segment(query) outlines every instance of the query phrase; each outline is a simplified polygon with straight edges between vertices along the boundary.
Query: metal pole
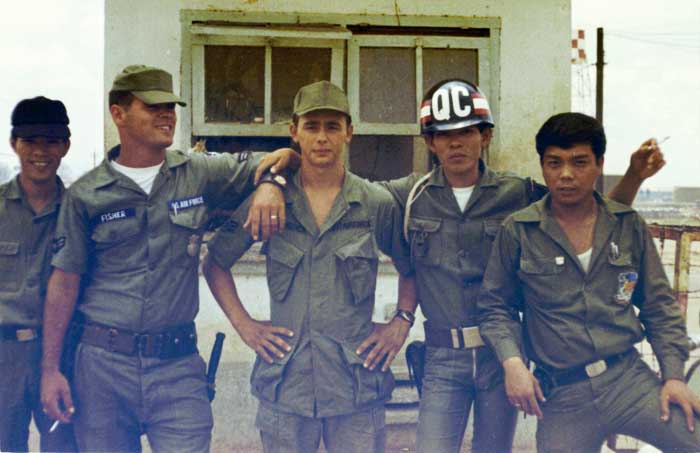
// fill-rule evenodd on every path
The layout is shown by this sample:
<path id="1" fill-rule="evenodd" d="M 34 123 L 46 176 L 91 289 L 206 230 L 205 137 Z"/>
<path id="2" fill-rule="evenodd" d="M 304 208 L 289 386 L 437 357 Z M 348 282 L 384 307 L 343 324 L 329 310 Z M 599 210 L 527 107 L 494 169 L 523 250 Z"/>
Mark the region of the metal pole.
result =
<path id="1" fill-rule="evenodd" d="M 604 88 L 604 33 L 602 27 L 597 27 L 597 45 L 596 78 L 596 119 L 603 125 L 603 110 Z M 604 184 L 604 177 L 602 172 L 596 183 L 596 190 L 602 193 L 605 189 Z"/>

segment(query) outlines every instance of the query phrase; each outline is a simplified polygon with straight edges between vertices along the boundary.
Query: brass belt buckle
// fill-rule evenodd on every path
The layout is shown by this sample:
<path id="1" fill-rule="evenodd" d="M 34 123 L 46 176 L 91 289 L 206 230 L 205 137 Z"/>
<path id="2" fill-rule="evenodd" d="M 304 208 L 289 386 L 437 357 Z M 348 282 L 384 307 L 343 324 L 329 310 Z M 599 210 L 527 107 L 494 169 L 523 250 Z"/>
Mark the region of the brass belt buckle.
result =
<path id="1" fill-rule="evenodd" d="M 467 327 L 461 329 L 464 341 L 464 348 L 474 348 L 484 346 L 484 342 L 479 333 L 479 328 L 475 326 L 473 327 Z"/>
<path id="2" fill-rule="evenodd" d="M 16 335 L 17 341 L 22 342 L 30 341 L 35 339 L 38 337 L 37 332 L 35 329 L 17 329 L 16 331 Z"/>
<path id="3" fill-rule="evenodd" d="M 593 378 L 600 375 L 607 370 L 607 366 L 604 360 L 599 360 L 589 364 L 585 366 L 586 373 L 589 378 Z"/>

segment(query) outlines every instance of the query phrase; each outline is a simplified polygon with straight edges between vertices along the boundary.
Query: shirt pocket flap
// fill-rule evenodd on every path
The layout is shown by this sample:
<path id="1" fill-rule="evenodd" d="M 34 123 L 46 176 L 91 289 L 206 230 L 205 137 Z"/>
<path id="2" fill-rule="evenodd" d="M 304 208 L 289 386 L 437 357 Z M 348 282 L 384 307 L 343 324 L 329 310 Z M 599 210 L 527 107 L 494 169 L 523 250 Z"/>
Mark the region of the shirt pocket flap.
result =
<path id="1" fill-rule="evenodd" d="M 285 300 L 293 281 L 299 264 L 305 253 L 292 244 L 276 237 L 271 240 L 275 242 L 264 250 L 268 256 L 267 277 L 268 286 L 271 297 L 274 301 L 281 302 Z"/>
<path id="2" fill-rule="evenodd" d="M 442 221 L 441 219 L 425 218 L 421 218 L 411 217 L 409 220 L 409 230 L 414 231 L 428 233 L 434 233 L 439 231 Z"/>
<path id="3" fill-rule="evenodd" d="M 176 225 L 192 230 L 197 230 L 203 225 L 207 215 L 207 210 L 206 206 L 177 211 L 170 210 L 169 215 L 171 222 Z"/>
<path id="4" fill-rule="evenodd" d="M 564 267 L 563 264 L 559 265 L 552 261 L 538 260 L 520 258 L 520 270 L 525 273 L 529 274 L 544 275 L 552 275 L 561 273 Z"/>
<path id="5" fill-rule="evenodd" d="M 361 241 L 362 242 L 354 241 L 337 249 L 335 253 L 341 260 L 345 260 L 354 257 L 370 259 L 376 259 L 378 256 L 371 239 L 368 235 L 366 239 Z"/>
<path id="6" fill-rule="evenodd" d="M 296 268 L 300 261 L 304 257 L 304 252 L 292 244 L 283 240 L 275 241 L 274 246 L 267 245 L 262 248 L 261 253 L 266 254 L 270 259 L 287 267 L 292 268 Z"/>
<path id="7" fill-rule="evenodd" d="M 502 222 L 500 219 L 494 219 L 490 220 L 484 220 L 484 231 L 487 236 L 491 237 L 495 237 L 497 234 Z"/>
<path id="8" fill-rule="evenodd" d="M 336 250 L 335 253 L 340 262 L 339 265 L 345 275 L 348 284 L 352 293 L 354 303 L 359 304 L 374 297 L 376 286 L 376 278 L 378 267 L 378 255 L 374 243 L 370 234 L 366 234 L 364 237 L 343 246 Z"/>
<path id="9" fill-rule="evenodd" d="M 135 236 L 141 232 L 139 222 L 136 217 L 132 217 L 121 220 L 102 224 L 97 224 L 94 228 L 91 237 L 96 243 L 117 243 Z"/>
<path id="10" fill-rule="evenodd" d="M 17 241 L 0 241 L 0 255 L 9 255 L 7 256 L 16 255 L 19 253 L 20 243 Z"/>

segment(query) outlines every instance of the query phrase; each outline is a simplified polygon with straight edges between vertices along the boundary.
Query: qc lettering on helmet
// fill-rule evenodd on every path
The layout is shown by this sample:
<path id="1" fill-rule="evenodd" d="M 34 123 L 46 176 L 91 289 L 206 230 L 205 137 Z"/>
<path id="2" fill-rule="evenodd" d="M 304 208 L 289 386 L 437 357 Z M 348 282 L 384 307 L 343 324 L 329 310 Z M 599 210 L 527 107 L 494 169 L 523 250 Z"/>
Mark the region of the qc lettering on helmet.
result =
<path id="1" fill-rule="evenodd" d="M 440 121 L 448 120 L 453 115 L 460 117 L 467 117 L 471 113 L 471 109 L 469 92 L 465 86 L 451 86 L 449 89 L 441 88 L 435 91 L 432 98 L 432 104 L 433 116 L 435 120 Z"/>

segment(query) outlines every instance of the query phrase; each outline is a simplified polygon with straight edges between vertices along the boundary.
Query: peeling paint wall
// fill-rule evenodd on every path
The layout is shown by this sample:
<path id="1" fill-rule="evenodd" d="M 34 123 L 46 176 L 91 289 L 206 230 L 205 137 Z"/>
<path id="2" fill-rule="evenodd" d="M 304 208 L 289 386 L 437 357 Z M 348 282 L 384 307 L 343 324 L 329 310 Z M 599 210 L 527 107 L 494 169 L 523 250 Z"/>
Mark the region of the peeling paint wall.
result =
<path id="1" fill-rule="evenodd" d="M 171 0 L 105 0 L 105 94 L 109 89 L 113 77 L 127 64 L 141 63 L 160 66 L 174 74 L 176 87 L 180 85 L 181 26 L 180 11 L 184 9 L 254 12 L 333 14 L 367 14 L 393 16 L 400 20 L 401 16 L 433 16 L 450 15 L 500 18 L 502 23 L 499 66 L 500 72 L 500 99 L 489 99 L 492 105 L 498 103 L 500 118 L 497 125 L 498 147 L 490 154 L 491 166 L 525 175 L 540 177 L 539 165 L 534 150 L 534 135 L 547 116 L 570 109 L 570 0 L 542 0 L 526 2 L 517 0 L 437 0 L 418 2 L 411 0 L 357 0 L 353 2 L 333 0 L 322 2 L 302 0 L 235 0 L 231 1 Z M 109 115 L 105 111 L 105 146 L 112 146 L 119 141 Z M 175 143 L 185 147 L 189 138 L 178 135 Z"/>

